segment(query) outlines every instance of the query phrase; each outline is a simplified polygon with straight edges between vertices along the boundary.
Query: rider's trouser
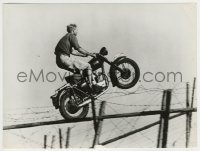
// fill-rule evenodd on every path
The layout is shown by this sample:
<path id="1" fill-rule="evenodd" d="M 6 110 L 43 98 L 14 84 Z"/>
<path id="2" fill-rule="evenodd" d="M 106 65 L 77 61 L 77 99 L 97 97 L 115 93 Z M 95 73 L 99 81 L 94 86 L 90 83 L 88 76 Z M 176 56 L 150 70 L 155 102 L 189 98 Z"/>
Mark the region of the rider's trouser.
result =
<path id="1" fill-rule="evenodd" d="M 69 57 L 68 55 L 64 54 L 60 53 L 62 54 L 58 54 L 56 57 L 56 62 L 58 66 L 62 68 L 66 68 L 67 70 L 67 68 L 76 69 L 82 70 L 86 69 L 91 70 L 91 68 L 90 64 L 81 60 L 73 58 L 74 57 Z"/>

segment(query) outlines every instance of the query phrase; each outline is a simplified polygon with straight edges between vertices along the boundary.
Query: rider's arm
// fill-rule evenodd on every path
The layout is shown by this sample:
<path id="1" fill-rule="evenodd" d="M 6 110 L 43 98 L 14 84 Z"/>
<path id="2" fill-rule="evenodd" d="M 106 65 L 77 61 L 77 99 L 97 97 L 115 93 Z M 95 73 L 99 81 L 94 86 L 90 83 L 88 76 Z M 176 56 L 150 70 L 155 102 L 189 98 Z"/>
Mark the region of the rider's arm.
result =
<path id="1" fill-rule="evenodd" d="M 77 49 L 78 52 L 87 56 L 92 54 L 82 48 L 81 47 Z"/>
<path id="2" fill-rule="evenodd" d="M 71 35 L 70 40 L 71 43 L 73 48 L 79 52 L 79 53 L 84 55 L 85 56 L 91 55 L 89 56 L 93 55 L 92 54 L 82 48 L 81 48 L 75 35 Z"/>
<path id="3" fill-rule="evenodd" d="M 80 53 L 81 52 L 75 53 L 73 50 L 71 54 L 75 56 L 86 57 L 87 57 L 87 55 Z"/>

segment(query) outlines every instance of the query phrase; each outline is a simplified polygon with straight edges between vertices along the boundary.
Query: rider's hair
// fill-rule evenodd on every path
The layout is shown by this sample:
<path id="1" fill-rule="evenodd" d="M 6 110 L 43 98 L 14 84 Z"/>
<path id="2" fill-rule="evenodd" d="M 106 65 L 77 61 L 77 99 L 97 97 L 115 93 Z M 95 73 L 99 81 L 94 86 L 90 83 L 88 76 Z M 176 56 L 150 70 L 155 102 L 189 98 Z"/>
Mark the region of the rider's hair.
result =
<path id="1" fill-rule="evenodd" d="M 67 32 L 70 33 L 73 31 L 77 28 L 77 25 L 75 24 L 69 24 L 71 25 L 67 25 Z"/>

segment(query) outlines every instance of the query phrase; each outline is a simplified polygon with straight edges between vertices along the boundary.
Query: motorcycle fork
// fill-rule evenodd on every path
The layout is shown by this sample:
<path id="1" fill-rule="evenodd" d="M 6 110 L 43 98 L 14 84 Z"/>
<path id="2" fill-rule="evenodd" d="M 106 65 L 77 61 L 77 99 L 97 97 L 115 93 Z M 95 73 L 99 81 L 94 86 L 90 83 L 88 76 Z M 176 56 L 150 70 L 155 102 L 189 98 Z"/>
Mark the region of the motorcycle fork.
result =
<path id="1" fill-rule="evenodd" d="M 106 59 L 103 60 L 110 65 L 111 66 L 112 66 L 122 73 L 124 73 L 124 70 L 117 66 L 116 66 L 114 62 L 111 62 Z"/>

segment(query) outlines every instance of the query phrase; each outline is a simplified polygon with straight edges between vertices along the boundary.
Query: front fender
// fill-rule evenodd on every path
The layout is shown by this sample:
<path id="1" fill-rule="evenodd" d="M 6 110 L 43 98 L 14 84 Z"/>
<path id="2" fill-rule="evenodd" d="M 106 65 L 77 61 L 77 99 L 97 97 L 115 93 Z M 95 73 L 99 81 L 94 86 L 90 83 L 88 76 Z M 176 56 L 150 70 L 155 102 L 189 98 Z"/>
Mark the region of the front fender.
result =
<path id="1" fill-rule="evenodd" d="M 127 57 L 125 56 L 120 56 L 116 58 L 115 58 L 113 62 L 114 64 L 121 60 L 123 60 L 123 59 Z"/>
<path id="2" fill-rule="evenodd" d="M 111 66 L 109 72 L 110 77 L 113 88 L 114 87 L 118 84 L 117 76 L 116 78 L 115 74 L 115 66 L 118 61 L 119 63 L 119 61 L 124 59 L 125 58 L 127 57 L 123 55 L 124 56 L 120 56 L 114 59 L 114 60 L 111 64 Z"/>

